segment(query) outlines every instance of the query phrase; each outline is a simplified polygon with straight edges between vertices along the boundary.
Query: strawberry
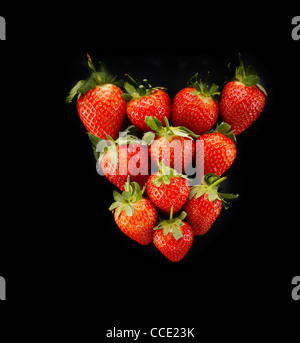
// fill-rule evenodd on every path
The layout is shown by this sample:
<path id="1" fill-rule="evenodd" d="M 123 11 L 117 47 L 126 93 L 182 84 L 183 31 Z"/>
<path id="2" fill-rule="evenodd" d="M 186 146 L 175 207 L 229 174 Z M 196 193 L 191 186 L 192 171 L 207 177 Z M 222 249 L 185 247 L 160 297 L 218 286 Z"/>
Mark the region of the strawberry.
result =
<path id="1" fill-rule="evenodd" d="M 212 97 L 221 93 L 218 92 L 218 87 L 216 84 L 212 84 L 211 89 L 209 88 L 208 81 L 201 78 L 198 81 L 198 72 L 190 80 L 188 83 L 188 87 L 183 89 L 177 93 L 173 101 L 172 110 L 172 122 L 174 126 L 184 126 L 191 130 L 196 134 L 200 134 L 211 129 L 217 121 L 219 110 L 217 102 Z"/>
<path id="2" fill-rule="evenodd" d="M 107 179 L 121 190 L 124 191 L 124 185 L 129 175 L 131 180 L 137 182 L 141 188 L 145 185 L 149 176 L 149 159 L 147 146 L 144 141 L 138 140 L 136 136 L 126 134 L 131 127 L 126 130 L 122 134 L 115 142 L 109 135 L 107 140 L 102 140 L 90 134 L 88 135 L 93 145 L 96 159 L 98 159 L 101 168 L 98 172 L 102 175 L 106 175 Z"/>
<path id="3" fill-rule="evenodd" d="M 163 211 L 164 214 L 170 214 L 171 208 L 173 208 L 173 214 L 177 213 L 184 205 L 188 198 L 190 191 L 189 184 L 184 175 L 177 173 L 175 170 L 164 165 L 162 161 L 159 164 L 159 171 L 149 177 L 146 185 L 147 189 L 147 194 L 149 198 L 156 207 Z"/>
<path id="4" fill-rule="evenodd" d="M 230 131 L 230 125 L 223 122 L 218 127 L 217 131 L 211 131 L 200 136 L 197 140 L 202 140 L 203 144 L 204 154 L 203 162 L 204 164 L 204 175 L 208 173 L 213 173 L 219 176 L 223 175 L 229 168 L 233 163 L 236 157 L 237 150 L 235 144 L 236 141 L 234 133 Z M 198 175 L 203 175 L 203 167 L 200 163 L 196 166 Z"/>
<path id="5" fill-rule="evenodd" d="M 253 67 L 249 66 L 246 72 L 241 58 L 239 55 L 240 64 L 236 69 L 234 80 L 226 83 L 221 93 L 221 97 L 219 102 L 220 114 L 224 121 L 231 125 L 231 128 L 234 132 L 236 136 L 252 125 L 255 120 L 260 116 L 265 104 L 265 97 L 267 94 L 264 88 L 259 83 L 260 79 L 257 75 Z"/>
<path id="6" fill-rule="evenodd" d="M 114 218 L 116 223 L 122 232 L 129 237 L 142 245 L 149 245 L 152 241 L 153 233 L 153 229 L 157 221 L 158 216 L 156 207 L 147 198 L 143 197 L 145 187 L 141 191 L 139 184 L 135 182 L 130 182 L 129 176 L 124 187 L 125 191 L 121 194 L 114 190 L 113 195 L 115 202 L 110 206 L 109 210 L 114 211 Z"/>
<path id="7" fill-rule="evenodd" d="M 190 192 L 189 199 L 184 206 L 184 210 L 187 214 L 186 221 L 189 223 L 193 230 L 195 235 L 202 235 L 206 233 L 210 228 L 220 214 L 221 212 L 222 206 L 227 209 L 227 202 L 223 199 L 233 199 L 238 197 L 238 195 L 230 194 L 218 193 L 218 185 L 227 178 L 225 177 L 221 178 L 216 175 L 211 173 L 205 175 L 202 179 L 202 184 L 192 187 Z"/>
<path id="8" fill-rule="evenodd" d="M 105 139 L 108 134 L 114 139 L 116 139 L 125 119 L 126 102 L 122 97 L 122 90 L 118 87 L 122 87 L 123 82 L 111 76 L 100 61 L 100 70 L 97 72 L 93 64 L 89 55 L 88 55 L 88 64 L 93 74 L 86 80 L 79 81 L 71 90 L 66 100 L 68 102 L 72 102 L 73 98 L 77 95 L 77 108 L 79 116 L 81 120 L 88 132 L 100 138 Z"/>
<path id="9" fill-rule="evenodd" d="M 181 126 L 179 127 L 174 127 L 170 126 L 167 118 L 165 116 L 165 126 L 164 128 L 158 118 L 145 116 L 145 122 L 149 128 L 155 132 L 149 131 L 143 135 L 143 140 L 149 144 L 149 152 L 152 163 L 157 167 L 159 162 L 163 160 L 165 165 L 175 169 L 179 172 L 187 171 L 187 169 L 192 162 L 192 160 L 195 154 L 195 143 L 193 139 L 199 137 L 187 128 Z"/>
<path id="10" fill-rule="evenodd" d="M 170 215 L 170 219 L 160 221 L 154 229 L 153 240 L 154 244 L 159 251 L 168 259 L 173 262 L 177 262 L 181 260 L 187 253 L 192 245 L 194 236 L 193 231 L 189 224 L 183 221 L 186 215 L 183 211 L 178 218 L 173 218 L 173 210 L 171 209 Z"/>
<path id="11" fill-rule="evenodd" d="M 124 99 L 128 101 L 126 112 L 128 117 L 132 124 L 139 128 L 143 132 L 149 131 L 149 129 L 145 122 L 145 117 L 148 116 L 155 117 L 164 125 L 164 117 L 170 120 L 171 112 L 171 100 L 167 93 L 162 90 L 165 88 L 157 87 L 153 88 L 146 79 L 142 81 L 144 81 L 145 85 L 139 81 L 134 79 L 128 75 L 127 75 L 131 81 L 132 85 L 126 81 L 124 87 L 128 93 L 125 93 L 122 95 Z"/>

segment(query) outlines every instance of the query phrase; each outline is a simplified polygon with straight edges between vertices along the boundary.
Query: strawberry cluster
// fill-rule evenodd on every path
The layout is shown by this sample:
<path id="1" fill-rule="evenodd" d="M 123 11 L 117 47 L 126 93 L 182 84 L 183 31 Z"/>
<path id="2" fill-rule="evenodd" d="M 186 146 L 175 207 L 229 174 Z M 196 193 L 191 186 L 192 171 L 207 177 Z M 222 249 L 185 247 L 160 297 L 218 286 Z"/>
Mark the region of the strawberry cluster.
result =
<path id="1" fill-rule="evenodd" d="M 236 157 L 236 136 L 248 128 L 258 118 L 264 107 L 266 92 L 259 83 L 259 79 L 253 67 L 249 66 L 246 71 L 241 58 L 233 80 L 226 83 L 221 92 L 216 84 L 209 85 L 208 79 L 199 78 L 197 73 L 189 80 L 188 86 L 177 93 L 172 102 L 165 89 L 161 87 L 152 87 L 148 80 L 139 81 L 126 74 L 130 82 L 124 82 L 110 75 L 101 62 L 97 71 L 88 54 L 88 64 L 92 71 L 91 76 L 86 80 L 79 81 L 71 90 L 67 99 L 69 103 L 76 96 L 79 116 L 88 132 L 97 162 L 99 173 L 103 175 L 121 191 L 113 190 L 114 202 L 109 208 L 113 213 L 116 224 L 124 234 L 142 245 L 153 243 L 166 258 L 174 262 L 180 261 L 186 254 L 192 245 L 195 236 L 203 235 L 210 229 L 223 208 L 228 209 L 226 199 L 234 199 L 238 195 L 219 193 L 219 185 L 227 178 L 223 175 L 232 165 Z M 132 124 L 125 131 L 121 132 L 126 116 Z M 219 116 L 222 122 L 217 126 Z M 216 130 L 211 129 L 216 125 Z"/>

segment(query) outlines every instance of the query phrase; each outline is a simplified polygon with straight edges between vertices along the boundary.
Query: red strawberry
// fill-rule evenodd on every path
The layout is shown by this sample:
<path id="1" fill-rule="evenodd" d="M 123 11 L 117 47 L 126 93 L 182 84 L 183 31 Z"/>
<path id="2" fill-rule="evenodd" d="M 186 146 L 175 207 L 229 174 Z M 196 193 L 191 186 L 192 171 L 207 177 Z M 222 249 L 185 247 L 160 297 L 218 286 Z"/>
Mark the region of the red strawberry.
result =
<path id="1" fill-rule="evenodd" d="M 203 141 L 204 157 L 203 161 L 204 165 L 204 171 L 203 169 L 203 165 L 200 163 L 196 166 L 198 175 L 204 175 L 208 173 L 213 173 L 219 176 L 223 175 L 229 168 L 233 163 L 236 157 L 237 149 L 236 151 L 235 140 L 236 142 L 235 135 L 230 131 L 230 125 L 225 123 L 221 123 L 216 131 L 213 131 L 202 135 L 197 139 Z M 203 153 L 201 150 L 200 153 Z"/>
<path id="2" fill-rule="evenodd" d="M 179 173 L 187 172 L 187 168 L 191 165 L 195 152 L 195 143 L 193 139 L 194 138 L 200 137 L 185 127 L 175 127 L 169 126 L 169 122 L 165 116 L 165 123 L 166 127 L 163 127 L 158 118 L 146 116 L 145 121 L 147 126 L 155 132 L 149 131 L 143 135 L 143 140 L 150 144 L 149 151 L 152 163 L 157 167 L 159 162 L 163 160 L 165 165 L 177 170 Z"/>
<path id="3" fill-rule="evenodd" d="M 184 205 L 188 198 L 190 191 L 189 183 L 183 175 L 178 173 L 173 169 L 165 166 L 162 161 L 159 164 L 159 171 L 149 177 L 146 185 L 147 187 L 147 194 L 152 203 L 166 214 L 169 214 L 172 207 L 174 214 L 178 212 Z"/>
<path id="4" fill-rule="evenodd" d="M 168 259 L 173 262 L 177 262 L 181 260 L 187 253 L 192 245 L 194 236 L 193 231 L 189 224 L 183 221 L 186 215 L 183 211 L 180 216 L 173 219 L 173 212 L 171 209 L 170 219 L 161 221 L 154 229 L 155 231 L 153 235 L 153 241 L 157 249 Z"/>
<path id="5" fill-rule="evenodd" d="M 173 101 L 172 110 L 172 122 L 174 126 L 184 126 L 191 130 L 196 134 L 201 134 L 211 129 L 217 120 L 219 112 L 218 104 L 213 98 L 213 96 L 219 94 L 217 85 L 213 84 L 212 85 L 211 89 L 209 89 L 208 80 L 201 79 L 197 82 L 198 73 L 192 77 L 188 83 L 189 87 L 183 89 L 178 93 L 176 95 Z"/>
<path id="6" fill-rule="evenodd" d="M 141 188 L 145 185 L 149 176 L 149 159 L 147 146 L 144 141 L 138 140 L 134 135 L 128 135 L 125 130 L 115 142 L 109 135 L 107 140 L 102 140 L 89 134 L 90 139 L 93 144 L 96 159 L 99 159 L 100 168 L 99 173 L 106 176 L 109 181 L 123 191 L 125 183 L 129 175 L 132 182 L 137 182 Z"/>
<path id="7" fill-rule="evenodd" d="M 124 93 L 122 97 L 126 100 L 129 100 L 126 111 L 128 117 L 132 124 L 139 128 L 143 132 L 149 131 L 149 129 L 145 122 L 145 117 L 148 116 L 155 117 L 164 125 L 164 117 L 170 120 L 171 110 L 171 100 L 167 93 L 164 92 L 161 87 L 157 87 L 153 88 L 149 83 L 148 80 L 144 80 L 146 86 L 139 81 L 134 79 L 128 75 L 132 83 L 132 84 L 126 82 L 124 86 L 128 93 Z"/>
<path id="8" fill-rule="evenodd" d="M 209 173 L 204 176 L 202 180 L 202 184 L 191 188 L 189 199 L 184 206 L 184 210 L 187 215 L 186 220 L 191 226 L 193 230 L 195 235 L 202 235 L 206 233 L 210 228 L 220 213 L 223 205 L 223 207 L 227 208 L 224 198 L 231 199 L 237 198 L 238 195 L 218 193 L 218 185 L 227 178 L 225 177 L 221 178 L 216 175 Z"/>
<path id="9" fill-rule="evenodd" d="M 151 202 L 151 201 L 142 196 L 145 188 L 141 191 L 140 186 L 135 182 L 130 183 L 129 176 L 124 188 L 126 190 L 121 194 L 116 191 L 113 192 L 115 202 L 111 205 L 109 209 L 114 212 L 114 218 L 116 223 L 122 232 L 132 239 L 143 245 L 149 245 L 152 241 L 153 233 L 153 229 L 157 221 L 158 216 L 156 207 Z"/>
<path id="10" fill-rule="evenodd" d="M 100 70 L 98 73 L 92 63 L 90 56 L 87 54 L 89 66 L 93 72 L 91 76 L 85 81 L 81 80 L 71 90 L 67 98 L 67 102 L 71 102 L 74 97 L 78 94 L 77 107 L 79 116 L 88 132 L 100 138 L 105 139 L 108 134 L 114 139 L 116 139 L 125 119 L 126 102 L 122 97 L 122 91 L 119 87 L 122 85 L 122 81 L 118 81 L 110 75 L 100 62 Z"/>
<path id="11" fill-rule="evenodd" d="M 260 80 L 252 66 L 248 66 L 246 73 L 241 58 L 240 59 L 240 66 L 236 68 L 236 73 L 234 81 L 228 82 L 224 87 L 221 93 L 221 97 L 219 103 L 220 113 L 223 120 L 232 126 L 231 128 L 234 132 L 236 136 L 252 125 L 255 120 L 260 116 L 265 104 L 265 96 L 267 95 L 265 90 L 259 83 Z"/>

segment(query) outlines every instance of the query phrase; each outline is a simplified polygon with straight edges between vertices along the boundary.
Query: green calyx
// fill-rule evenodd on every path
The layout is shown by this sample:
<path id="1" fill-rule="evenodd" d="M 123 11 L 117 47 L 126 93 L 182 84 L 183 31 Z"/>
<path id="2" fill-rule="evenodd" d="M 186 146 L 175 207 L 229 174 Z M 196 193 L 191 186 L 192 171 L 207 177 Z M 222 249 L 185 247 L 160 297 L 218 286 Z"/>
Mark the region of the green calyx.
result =
<path id="1" fill-rule="evenodd" d="M 235 136 L 234 131 L 230 131 L 231 125 L 228 124 L 224 122 L 223 122 L 218 126 L 217 130 L 211 130 L 205 133 L 213 133 L 217 132 L 231 139 L 235 142 L 237 141 Z"/>
<path id="2" fill-rule="evenodd" d="M 141 191 L 139 184 L 136 182 L 130 182 L 130 177 L 128 176 L 127 180 L 124 186 L 125 189 L 121 194 L 115 190 L 113 192 L 113 197 L 115 201 L 111 205 L 108 210 L 112 211 L 117 208 L 116 217 L 118 218 L 122 211 L 125 209 L 125 211 L 128 216 L 132 216 L 134 212 L 134 209 L 133 204 L 138 202 L 138 201 L 142 199 L 143 194 L 146 188 L 146 186 L 145 185 Z"/>
<path id="3" fill-rule="evenodd" d="M 267 97 L 267 93 L 263 86 L 259 84 L 260 80 L 259 76 L 257 75 L 256 71 L 253 66 L 249 65 L 246 71 L 241 57 L 241 54 L 239 54 L 239 66 L 236 67 L 235 72 L 235 76 L 234 80 L 238 81 L 249 87 L 255 86 L 256 85 Z M 230 64 L 228 66 L 230 69 Z"/>
<path id="4" fill-rule="evenodd" d="M 157 226 L 155 226 L 153 230 L 160 230 L 162 229 L 165 236 L 170 232 L 172 233 L 173 237 L 177 240 L 179 240 L 183 236 L 181 228 L 184 224 L 183 221 L 187 215 L 186 212 L 182 211 L 180 215 L 178 217 L 174 218 L 173 217 L 173 205 L 170 212 L 170 219 L 160 221 Z"/>
<path id="5" fill-rule="evenodd" d="M 196 95 L 202 95 L 206 97 L 211 97 L 215 95 L 220 95 L 219 89 L 218 85 L 214 84 L 213 82 L 211 86 L 209 84 L 209 73 L 208 73 L 206 78 L 200 77 L 198 80 L 198 73 L 196 73 L 188 82 L 189 86 L 194 88 L 195 89 L 191 94 L 195 96 Z"/>
<path id="6" fill-rule="evenodd" d="M 162 183 L 169 185 L 171 181 L 171 179 L 176 177 L 185 178 L 186 180 L 187 176 L 176 172 L 175 170 L 165 165 L 164 165 L 163 161 L 161 161 L 157 164 L 159 165 L 159 170 L 157 174 L 156 175 L 156 179 L 152 179 L 152 183 L 157 187 L 160 187 Z"/>
<path id="7" fill-rule="evenodd" d="M 192 199 L 195 195 L 195 199 L 199 198 L 201 196 L 206 193 L 208 193 L 208 198 L 210 202 L 212 202 L 217 199 L 221 201 L 224 208 L 226 209 L 228 208 L 227 204 L 229 204 L 224 200 L 227 199 L 234 199 L 238 197 L 238 194 L 230 194 L 222 193 L 218 192 L 218 188 L 220 183 L 227 179 L 226 177 L 222 177 L 222 178 L 212 173 L 209 173 L 204 176 L 203 176 L 201 185 L 199 185 L 191 187 L 190 193 L 189 195 L 189 199 Z"/>
<path id="8" fill-rule="evenodd" d="M 111 160 L 117 170 L 118 164 L 118 155 L 117 146 L 130 144 L 133 143 L 146 144 L 143 140 L 138 139 L 134 134 L 131 134 L 135 129 L 134 125 L 131 125 L 125 130 L 119 133 L 119 139 L 114 140 L 111 136 L 107 135 L 107 139 L 102 139 L 88 132 L 88 136 L 91 142 L 95 158 L 100 163 L 101 159 L 108 150 L 110 153 Z"/>
<path id="9" fill-rule="evenodd" d="M 124 100 L 128 101 L 132 99 L 138 99 L 144 96 L 147 96 L 153 93 L 158 89 L 167 89 L 163 87 L 152 87 L 152 86 L 147 79 L 144 79 L 142 83 L 138 80 L 133 78 L 130 75 L 126 74 L 124 75 L 129 78 L 130 82 L 125 82 L 124 87 L 127 93 L 123 93 L 122 96 Z"/>
<path id="10" fill-rule="evenodd" d="M 167 140 L 171 140 L 174 136 L 178 136 L 187 138 L 192 140 L 193 138 L 197 138 L 200 136 L 195 134 L 190 130 L 182 126 L 174 127 L 169 125 L 169 123 L 167 117 L 164 117 L 165 124 L 165 128 L 162 124 L 156 117 L 148 116 L 145 117 L 145 122 L 148 126 L 151 129 L 156 132 L 149 131 L 144 134 L 142 139 L 149 145 L 151 144 L 154 139 L 156 135 L 162 137 L 166 138 Z"/>
<path id="11" fill-rule="evenodd" d="M 65 100 L 69 103 L 71 103 L 74 97 L 77 95 L 77 100 L 83 95 L 89 91 L 89 90 L 93 89 L 98 86 L 105 84 L 113 84 L 119 87 L 123 87 L 123 81 L 117 78 L 117 76 L 113 76 L 108 72 L 103 63 L 99 61 L 99 70 L 97 71 L 92 62 L 91 57 L 87 54 L 88 61 L 88 65 L 92 71 L 91 76 L 87 79 L 78 81 L 76 85 L 71 89 L 68 96 Z"/>

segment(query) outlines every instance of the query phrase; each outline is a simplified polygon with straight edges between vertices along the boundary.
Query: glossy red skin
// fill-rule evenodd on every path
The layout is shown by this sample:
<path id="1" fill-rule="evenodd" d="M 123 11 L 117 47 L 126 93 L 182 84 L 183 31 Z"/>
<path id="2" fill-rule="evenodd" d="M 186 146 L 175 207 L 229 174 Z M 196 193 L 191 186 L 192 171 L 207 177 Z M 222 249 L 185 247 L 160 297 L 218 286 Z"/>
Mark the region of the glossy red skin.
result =
<path id="1" fill-rule="evenodd" d="M 149 198 L 155 206 L 162 210 L 165 215 L 170 214 L 171 208 L 173 205 L 173 214 L 177 213 L 184 205 L 188 198 L 190 190 L 189 184 L 187 180 L 180 177 L 175 177 L 171 179 L 169 186 L 163 183 L 158 187 L 154 185 L 153 180 L 156 180 L 158 172 L 149 177 L 146 185 L 147 187 L 147 194 Z"/>
<path id="2" fill-rule="evenodd" d="M 81 96 L 77 102 L 77 109 L 80 118 L 89 133 L 106 140 L 108 134 L 114 139 L 116 139 L 123 124 L 125 118 L 126 108 L 126 102 L 122 97 L 122 90 L 117 86 L 110 84 L 105 84 L 101 86 L 98 86 Z"/>
<path id="3" fill-rule="evenodd" d="M 221 93 L 221 97 L 219 102 L 220 114 L 224 122 L 228 123 L 231 127 L 231 130 L 237 135 L 245 130 L 252 125 L 255 120 L 260 116 L 265 104 L 265 94 L 256 86 L 249 87 L 237 81 L 231 81 L 225 85 Z"/>
<path id="4" fill-rule="evenodd" d="M 127 145 L 123 145 L 117 146 L 118 156 L 118 168 L 116 169 L 111 159 L 110 152 L 108 151 L 104 154 L 101 160 L 101 168 L 104 174 L 110 182 L 111 182 L 121 190 L 124 191 L 124 185 L 127 180 L 128 174 L 130 177 L 130 182 L 137 182 L 142 189 L 146 183 L 149 176 L 149 160 L 148 151 L 146 146 L 141 144 L 131 144 Z"/>
<path id="5" fill-rule="evenodd" d="M 216 132 L 217 133 L 210 133 L 204 134 L 198 138 L 198 139 L 203 141 L 204 147 L 204 176 L 208 173 L 213 173 L 219 176 L 223 175 L 232 165 L 236 157 L 237 152 L 235 144 L 233 140 L 225 136 L 220 133 Z M 202 166 L 196 166 L 198 175 L 200 175 Z M 200 153 L 203 153 L 201 149 Z"/>
<path id="6" fill-rule="evenodd" d="M 168 140 L 163 137 L 156 137 L 152 143 L 149 147 L 149 154 L 151 158 L 152 163 L 156 166 L 158 166 L 158 160 L 163 162 L 165 165 L 170 167 L 180 173 L 184 173 L 187 168 L 192 162 L 193 158 L 195 154 L 195 144 L 194 140 L 179 136 L 175 136 Z M 180 146 L 175 143 L 176 139 L 179 143 L 180 141 Z"/>
<path id="7" fill-rule="evenodd" d="M 116 216 L 117 208 L 114 213 L 114 216 L 116 223 L 122 232 L 135 241 L 142 245 L 147 245 L 152 242 L 153 234 L 153 228 L 154 228 L 158 218 L 157 210 L 155 206 L 151 202 L 151 201 L 143 197 L 141 200 L 133 204 L 134 210 L 132 216 L 128 216 L 125 210 L 122 211 L 117 219 Z"/>
<path id="8" fill-rule="evenodd" d="M 187 215 L 185 220 L 189 223 L 192 228 L 195 235 L 204 235 L 210 228 L 217 218 L 221 212 L 222 206 L 222 202 L 218 199 L 216 199 L 211 203 L 208 198 L 208 193 L 204 193 L 203 195 L 196 199 L 195 196 L 187 201 L 184 207 L 184 211 L 188 214 Z"/>
<path id="9" fill-rule="evenodd" d="M 196 90 L 192 87 L 188 87 L 183 89 L 178 93 L 176 95 L 173 101 L 172 110 L 172 122 L 173 126 L 182 126 L 186 127 L 192 131 L 196 134 L 201 134 L 209 130 L 213 127 L 216 122 L 218 118 L 219 110 L 217 102 L 211 97 L 206 97 L 199 95 L 192 95 L 191 93 Z"/>
<path id="10" fill-rule="evenodd" d="M 165 125 L 164 117 L 167 117 L 168 121 L 170 119 L 172 106 L 170 96 L 162 90 L 158 89 L 148 96 L 144 96 L 138 99 L 132 99 L 128 102 L 126 112 L 128 117 L 132 124 L 139 128 L 142 132 L 153 131 L 145 124 L 145 117 L 148 116 L 156 117 L 161 122 L 164 127 Z"/>
<path id="11" fill-rule="evenodd" d="M 184 226 L 180 227 L 184 236 L 176 241 L 171 231 L 165 236 L 162 229 L 154 231 L 153 237 L 153 241 L 158 250 L 168 259 L 173 262 L 177 262 L 181 260 L 186 255 L 190 248 L 193 242 L 194 234 L 192 229 L 188 223 L 183 222 Z"/>

